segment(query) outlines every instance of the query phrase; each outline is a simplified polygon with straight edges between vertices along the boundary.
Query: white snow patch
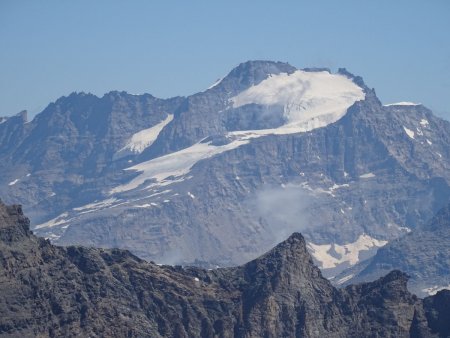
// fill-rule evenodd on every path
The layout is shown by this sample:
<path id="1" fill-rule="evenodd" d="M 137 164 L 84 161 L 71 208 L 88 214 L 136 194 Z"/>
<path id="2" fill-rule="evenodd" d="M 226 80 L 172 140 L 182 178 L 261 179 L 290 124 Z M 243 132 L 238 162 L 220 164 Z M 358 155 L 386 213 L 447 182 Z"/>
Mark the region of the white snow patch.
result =
<path id="1" fill-rule="evenodd" d="M 434 295 L 438 292 L 445 289 L 450 290 L 450 284 L 446 286 L 434 286 L 427 288 L 422 289 L 422 291 L 430 295 Z"/>
<path id="2" fill-rule="evenodd" d="M 168 189 L 163 191 L 158 191 L 148 196 L 145 197 L 148 198 L 156 196 L 163 194 L 165 194 L 171 192 L 171 191 L 172 190 Z"/>
<path id="3" fill-rule="evenodd" d="M 197 198 L 195 196 L 195 195 L 190 192 L 186 193 L 189 194 L 187 195 L 193 199 Z"/>
<path id="4" fill-rule="evenodd" d="M 420 123 L 419 121 L 420 125 L 424 126 L 424 127 L 429 125 L 429 124 L 428 120 L 424 119 L 421 119 Z"/>
<path id="5" fill-rule="evenodd" d="M 351 274 L 349 275 L 344 277 L 340 279 L 335 283 L 339 285 L 340 285 L 346 282 L 355 276 L 353 275 L 355 274 Z"/>
<path id="6" fill-rule="evenodd" d="M 401 226 L 394 223 L 388 223 L 387 226 L 388 228 L 392 228 L 393 227 L 397 229 L 399 231 L 408 233 L 412 231 L 409 227 L 405 226 Z"/>
<path id="7" fill-rule="evenodd" d="M 176 152 L 141 163 L 126 169 L 141 172 L 138 176 L 126 184 L 117 187 L 111 190 L 110 194 L 131 190 L 137 188 L 147 180 L 156 180 L 159 186 L 174 183 L 176 178 L 188 173 L 192 166 L 199 161 L 236 148 L 247 143 L 251 139 L 273 134 L 280 135 L 304 132 L 323 127 L 340 119 L 351 105 L 365 97 L 363 90 L 348 78 L 339 74 L 331 74 L 327 72 L 305 72 L 299 70 L 291 74 L 284 73 L 271 76 L 257 85 L 250 88 L 230 99 L 234 108 L 253 103 L 268 105 L 283 105 L 287 123 L 280 127 L 271 129 L 236 131 L 231 132 L 225 135 L 233 141 L 228 144 L 220 146 L 214 146 L 209 143 L 197 143 L 192 146 Z"/>
<path id="8" fill-rule="evenodd" d="M 8 183 L 9 186 L 12 186 L 16 184 L 19 180 L 20 179 L 16 179 Z"/>
<path id="9" fill-rule="evenodd" d="M 359 176 L 360 178 L 364 179 L 376 177 L 376 175 L 371 172 L 370 173 L 366 173 Z"/>
<path id="10" fill-rule="evenodd" d="M 430 140 L 426 139 L 426 142 L 430 145 L 432 145 L 432 142 Z"/>
<path id="11" fill-rule="evenodd" d="M 73 208 L 74 211 L 81 211 L 93 209 L 97 209 L 107 207 L 113 204 L 117 201 L 119 201 L 115 198 L 108 198 L 110 199 L 101 200 L 103 201 L 91 203 L 80 207 Z"/>
<path id="12" fill-rule="evenodd" d="M 309 131 L 335 122 L 345 115 L 348 108 L 357 101 L 364 99 L 365 95 L 362 89 L 346 77 L 338 74 L 331 74 L 327 72 L 306 72 L 299 70 L 291 74 L 283 73 L 269 77 L 257 85 L 249 88 L 231 99 L 234 108 L 250 104 L 284 106 L 284 115 L 288 123 L 278 128 L 261 130 L 232 132 L 232 134 L 239 135 L 252 133 L 257 135 L 280 134 L 288 134 Z"/>
<path id="13" fill-rule="evenodd" d="M 53 192 L 48 196 L 51 197 L 52 197 L 56 195 L 56 194 L 57 193 Z"/>
<path id="14" fill-rule="evenodd" d="M 176 152 L 147 161 L 141 163 L 126 169 L 141 172 L 141 174 L 126 184 L 116 187 L 110 191 L 111 194 L 135 189 L 146 181 L 153 179 L 157 181 L 159 185 L 163 185 L 165 180 L 172 176 L 179 177 L 188 173 L 192 166 L 199 161 L 238 147 L 249 142 L 246 140 L 236 140 L 225 145 L 218 146 L 214 146 L 209 143 L 197 143 L 192 146 Z M 170 184 L 175 181 L 172 179 L 165 184 Z"/>
<path id="15" fill-rule="evenodd" d="M 404 126 L 403 127 L 403 128 L 405 132 L 408 136 L 409 137 L 412 139 L 414 139 L 415 134 L 414 131 L 413 131 L 409 129 Z"/>
<path id="16" fill-rule="evenodd" d="M 67 222 L 68 213 L 66 212 L 44 223 L 39 224 L 34 227 L 34 229 L 36 229 L 52 227 L 63 224 Z"/>
<path id="17" fill-rule="evenodd" d="M 137 205 L 133 205 L 133 207 L 138 208 L 146 208 L 151 207 L 151 204 L 145 203 L 147 204 Z"/>
<path id="18" fill-rule="evenodd" d="M 386 104 L 383 106 L 414 106 L 421 105 L 421 103 L 417 103 L 404 101 L 405 102 L 400 102 L 394 103 Z"/>
<path id="19" fill-rule="evenodd" d="M 119 158 L 130 153 L 140 153 L 154 142 L 163 128 L 173 120 L 173 114 L 168 114 L 167 118 L 156 125 L 138 132 L 133 135 L 125 146 L 116 153 L 116 158 Z"/>
<path id="20" fill-rule="evenodd" d="M 60 238 L 60 236 L 58 236 L 52 233 L 49 234 L 49 235 L 45 237 L 45 239 L 50 240 L 55 240 Z"/>
<path id="21" fill-rule="evenodd" d="M 199 282 L 200 281 L 199 278 L 195 277 L 194 280 L 195 282 Z"/>
<path id="22" fill-rule="evenodd" d="M 441 155 L 438 151 L 436 154 L 441 158 L 442 158 L 442 153 Z"/>
<path id="23" fill-rule="evenodd" d="M 221 83 L 221 81 L 225 78 L 222 78 L 224 77 L 220 78 L 213 83 L 212 85 L 207 88 L 207 90 L 211 89 L 215 87 L 219 84 Z"/>
<path id="24" fill-rule="evenodd" d="M 31 173 L 29 173 L 25 176 L 28 177 L 32 176 L 31 175 Z"/>
<path id="25" fill-rule="evenodd" d="M 310 186 L 309 186 L 308 182 L 303 182 L 298 185 L 298 186 L 306 190 L 310 191 L 315 194 L 325 194 L 335 197 L 334 193 L 333 193 L 334 191 L 331 186 L 330 190 L 326 190 L 320 187 L 314 188 Z M 289 184 L 289 186 L 296 186 L 295 184 Z"/>
<path id="26" fill-rule="evenodd" d="M 366 251 L 384 246 L 387 242 L 387 241 L 375 239 L 366 234 L 362 234 L 355 242 L 342 245 L 334 244 L 317 245 L 311 242 L 308 243 L 308 248 L 315 259 L 321 264 L 321 268 L 327 269 L 328 268 L 333 268 L 341 264 L 346 263 L 353 265 L 359 261 L 359 255 L 361 251 Z"/>
<path id="27" fill-rule="evenodd" d="M 314 192 L 314 188 L 313 190 L 309 185 L 308 182 L 303 182 L 299 184 L 299 186 L 306 190 L 310 190 L 308 191 Z M 319 192 L 323 192 L 330 193 L 329 191 L 325 191 L 322 189 L 321 188 Z"/>
<path id="28" fill-rule="evenodd" d="M 330 192 L 334 192 L 335 190 L 346 187 L 349 187 L 349 184 L 345 184 L 339 185 L 335 183 L 332 187 L 329 188 Z"/>

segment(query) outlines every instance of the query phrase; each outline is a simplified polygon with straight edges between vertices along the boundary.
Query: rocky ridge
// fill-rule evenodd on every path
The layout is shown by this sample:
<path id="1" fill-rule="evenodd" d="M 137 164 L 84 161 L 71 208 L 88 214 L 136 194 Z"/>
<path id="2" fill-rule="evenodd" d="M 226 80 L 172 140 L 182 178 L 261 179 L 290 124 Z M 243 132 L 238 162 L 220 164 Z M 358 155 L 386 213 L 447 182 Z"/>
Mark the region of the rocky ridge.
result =
<path id="1" fill-rule="evenodd" d="M 54 246 L 47 240 L 35 237 L 29 229 L 29 221 L 23 214 L 20 206 L 7 206 L 0 202 L 0 334 L 5 337 L 26 336 L 52 337 L 96 336 L 125 337 L 299 337 L 446 337 L 450 332 L 450 328 L 445 319 L 449 316 L 450 291 L 441 291 L 437 295 L 421 300 L 407 291 L 407 275 L 395 270 L 377 281 L 348 287 L 342 290 L 335 289 L 314 265 L 302 235 L 296 233 L 264 255 L 240 267 L 208 270 L 157 265 L 140 259 L 125 250 Z"/>
<path id="2" fill-rule="evenodd" d="M 188 97 L 163 100 L 151 96 L 112 92 L 101 98 L 81 93 L 59 99 L 27 124 L 22 116 L 8 118 L 0 127 L 0 193 L 8 203 L 21 203 L 29 210 L 35 232 L 59 244 L 76 244 L 129 249 L 139 256 L 160 263 L 232 266 L 253 259 L 293 232 L 301 231 L 316 262 L 329 277 L 373 254 L 377 248 L 400 237 L 424 223 L 450 200 L 450 125 L 422 105 L 383 105 L 361 78 L 341 69 L 335 75 L 324 69 L 299 70 L 285 63 L 265 61 L 249 61 L 238 66 L 211 88 Z M 350 105 L 333 119 L 312 118 L 294 132 L 285 125 L 300 111 L 307 117 L 319 105 L 326 112 L 343 100 Z M 139 148 L 129 143 L 137 139 L 144 148 L 137 152 L 127 150 Z M 158 128 L 157 138 L 151 141 L 141 135 L 153 135 Z M 346 89 L 337 95 L 332 88 Z M 263 89 L 274 95 L 259 95 Z M 321 86 L 313 90 L 319 78 Z"/>

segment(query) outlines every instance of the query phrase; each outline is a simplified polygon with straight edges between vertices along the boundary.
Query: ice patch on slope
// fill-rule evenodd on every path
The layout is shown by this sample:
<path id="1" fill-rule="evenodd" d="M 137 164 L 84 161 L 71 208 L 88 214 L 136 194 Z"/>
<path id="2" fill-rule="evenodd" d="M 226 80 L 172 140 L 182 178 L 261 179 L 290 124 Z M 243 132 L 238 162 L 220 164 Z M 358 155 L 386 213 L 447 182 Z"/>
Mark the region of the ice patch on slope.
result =
<path id="1" fill-rule="evenodd" d="M 375 239 L 366 234 L 362 234 L 355 242 L 342 245 L 334 244 L 327 244 L 319 245 L 309 242 L 307 246 L 314 258 L 320 263 L 320 267 L 324 269 L 334 268 L 344 263 L 348 263 L 351 266 L 355 264 L 359 261 L 359 256 L 361 252 L 367 251 L 384 246 L 387 242 L 387 241 Z"/>
<path id="2" fill-rule="evenodd" d="M 376 176 L 376 175 L 371 172 L 367 173 L 366 173 L 359 176 L 359 177 L 363 179 L 372 178 Z"/>
<path id="3" fill-rule="evenodd" d="M 145 203 L 146 204 L 138 205 L 133 205 L 134 208 L 148 208 L 152 206 L 151 204 Z"/>
<path id="4" fill-rule="evenodd" d="M 212 84 L 212 85 L 207 88 L 207 90 L 211 89 L 215 87 L 219 84 L 221 83 L 224 78 L 223 77 L 218 79 Z"/>
<path id="5" fill-rule="evenodd" d="M 336 284 L 340 285 L 344 283 L 354 277 L 354 274 L 350 274 L 348 275 L 344 277 L 343 277 L 336 282 Z"/>
<path id="6" fill-rule="evenodd" d="M 97 209 L 107 207 L 112 205 L 117 201 L 119 201 L 115 198 L 112 198 L 104 200 L 101 201 L 88 204 L 85 205 L 80 207 L 73 208 L 74 211 L 82 211 L 86 210 Z"/>
<path id="7" fill-rule="evenodd" d="M 181 180 L 179 177 L 188 173 L 192 166 L 199 161 L 238 147 L 249 142 L 245 140 L 236 140 L 225 145 L 219 146 L 215 146 L 208 143 L 198 143 L 192 146 L 176 152 L 147 161 L 140 163 L 125 170 L 132 170 L 142 173 L 128 183 L 117 187 L 111 190 L 110 193 L 117 193 L 134 189 L 141 185 L 147 180 L 155 180 L 161 184 L 167 179 L 173 182 Z M 172 176 L 175 179 L 168 179 Z"/>
<path id="8" fill-rule="evenodd" d="M 415 135 L 414 131 L 413 131 L 409 129 L 404 126 L 403 127 L 403 128 L 405 132 L 408 136 L 409 137 L 412 139 L 415 139 Z"/>
<path id="9" fill-rule="evenodd" d="M 126 145 L 116 153 L 116 158 L 121 158 L 119 157 L 125 156 L 131 153 L 140 153 L 154 142 L 163 128 L 173 120 L 173 115 L 169 114 L 166 119 L 154 126 L 140 131 L 132 135 L 132 136 Z"/>
<path id="10" fill-rule="evenodd" d="M 66 212 L 44 223 L 34 226 L 34 230 L 35 229 L 47 228 L 56 226 L 61 225 L 67 222 L 68 213 Z"/>
<path id="11" fill-rule="evenodd" d="M 224 135 L 232 142 L 221 146 L 215 146 L 209 143 L 198 143 L 185 149 L 144 162 L 126 169 L 141 172 L 141 174 L 128 183 L 117 187 L 111 190 L 111 194 L 135 189 L 148 180 L 155 179 L 159 185 L 175 183 L 174 178 L 187 174 L 192 166 L 199 161 L 236 148 L 247 143 L 252 139 L 272 134 L 279 135 L 306 132 L 338 121 L 356 101 L 364 99 L 365 95 L 361 87 L 357 86 L 351 79 L 339 74 L 331 74 L 325 71 L 321 72 L 307 72 L 299 70 L 291 74 L 282 73 L 277 75 L 272 75 L 257 85 L 253 86 L 229 100 L 235 108 L 252 103 L 268 105 L 283 105 L 287 123 L 277 128 L 257 130 L 234 131 Z"/>
<path id="12" fill-rule="evenodd" d="M 402 102 L 400 102 L 387 104 L 383 105 L 387 107 L 388 106 L 416 106 L 421 105 L 421 103 L 417 103 L 404 101 Z"/>
<path id="13" fill-rule="evenodd" d="M 278 128 L 254 131 L 257 134 L 285 134 L 308 131 L 319 127 L 323 127 L 340 119 L 351 105 L 365 97 L 363 90 L 350 79 L 340 74 L 331 74 L 325 71 L 319 72 L 307 72 L 299 70 L 291 74 L 283 73 L 271 76 L 257 85 L 251 87 L 234 97 L 230 99 L 234 108 L 250 104 L 270 105 L 284 106 L 284 117 L 288 120 L 286 124 Z"/>
<path id="14" fill-rule="evenodd" d="M 428 126 L 429 124 L 428 120 L 424 119 L 421 119 L 420 123 L 419 121 L 420 125 L 422 125 L 424 127 Z"/>
<path id="15" fill-rule="evenodd" d="M 338 189 L 344 188 L 348 188 L 349 186 L 349 184 L 345 183 L 347 184 L 341 184 L 341 185 L 334 183 L 332 187 L 329 188 L 329 191 L 332 192 L 333 192 Z"/>
<path id="16" fill-rule="evenodd" d="M 19 180 L 20 179 L 16 179 L 8 183 L 9 186 L 12 186 L 16 184 Z"/>

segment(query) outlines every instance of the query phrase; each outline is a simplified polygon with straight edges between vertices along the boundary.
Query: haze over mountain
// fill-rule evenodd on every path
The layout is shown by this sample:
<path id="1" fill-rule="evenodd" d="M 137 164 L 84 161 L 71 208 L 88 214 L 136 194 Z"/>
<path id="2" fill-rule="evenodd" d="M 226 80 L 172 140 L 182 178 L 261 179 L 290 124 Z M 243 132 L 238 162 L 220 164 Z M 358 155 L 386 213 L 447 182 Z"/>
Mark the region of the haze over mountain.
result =
<path id="1" fill-rule="evenodd" d="M 295 231 L 303 232 L 312 256 L 325 275 L 330 277 L 374 254 L 376 249 L 423 225 L 441 208 L 448 203 L 450 194 L 450 125 L 422 105 L 406 102 L 384 106 L 361 78 L 341 69 L 335 74 L 325 69 L 298 69 L 286 63 L 266 61 L 250 61 L 241 64 L 207 90 L 188 97 L 178 97 L 165 100 L 148 95 L 133 95 L 122 92 L 110 92 L 100 98 L 90 94 L 74 93 L 51 104 L 28 123 L 24 113 L 0 122 L 0 195 L 8 203 L 21 203 L 31 218 L 34 231 L 58 244 L 75 244 L 128 249 L 140 257 L 162 263 L 208 266 L 232 266 L 253 259 Z"/>

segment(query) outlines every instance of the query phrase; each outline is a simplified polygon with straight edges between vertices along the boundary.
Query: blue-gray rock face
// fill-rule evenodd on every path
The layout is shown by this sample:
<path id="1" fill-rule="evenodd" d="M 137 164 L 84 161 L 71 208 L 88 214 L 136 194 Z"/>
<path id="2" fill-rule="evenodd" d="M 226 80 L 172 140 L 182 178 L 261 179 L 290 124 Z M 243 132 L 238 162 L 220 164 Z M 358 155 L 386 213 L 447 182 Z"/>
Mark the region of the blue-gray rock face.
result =
<path id="1" fill-rule="evenodd" d="M 128 249 L 143 258 L 165 263 L 230 266 L 255 258 L 294 231 L 302 231 L 316 262 L 329 277 L 375 253 L 376 248 L 394 240 L 423 224 L 448 202 L 450 194 L 450 124 L 434 115 L 422 105 L 382 105 L 374 93 L 362 80 L 342 69 L 335 75 L 324 69 L 298 70 L 288 64 L 262 61 L 242 63 L 209 90 L 188 97 L 163 100 L 147 95 L 133 95 L 113 91 L 100 98 L 87 94 L 75 94 L 59 99 L 27 124 L 22 115 L 9 118 L 0 125 L 0 195 L 6 202 L 23 204 L 32 221 L 34 231 L 58 244 L 77 244 Z"/>

